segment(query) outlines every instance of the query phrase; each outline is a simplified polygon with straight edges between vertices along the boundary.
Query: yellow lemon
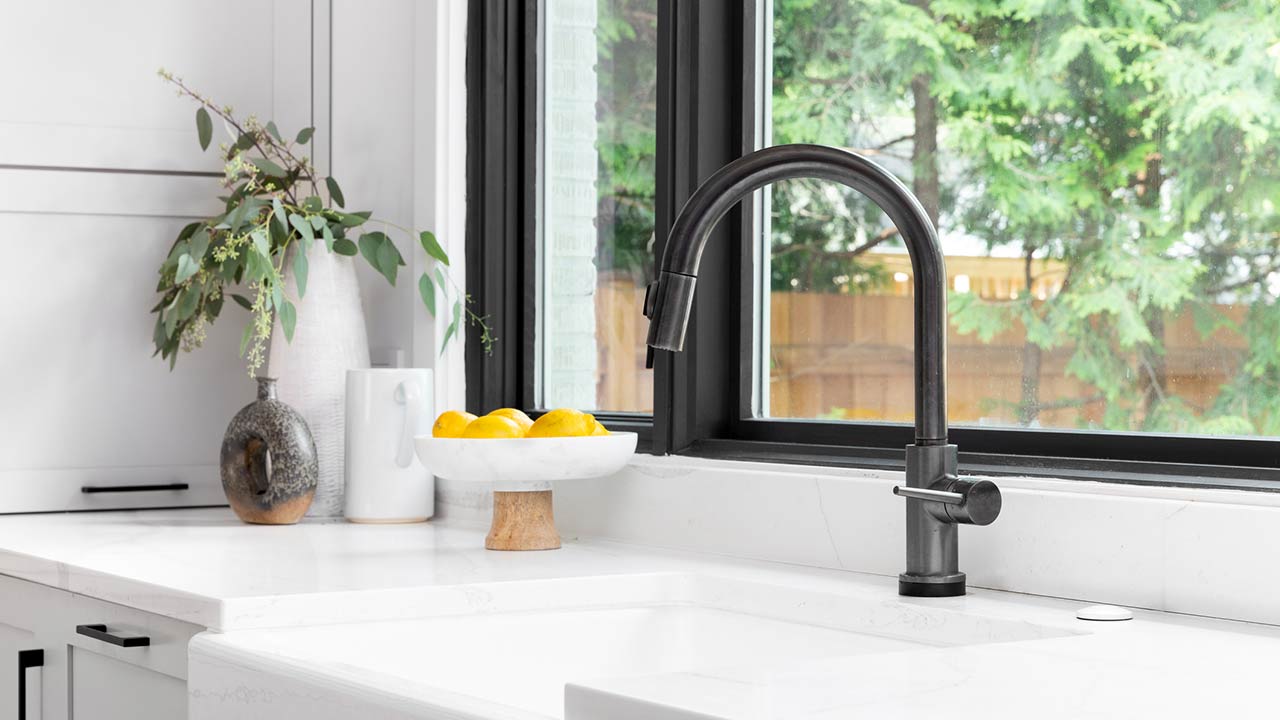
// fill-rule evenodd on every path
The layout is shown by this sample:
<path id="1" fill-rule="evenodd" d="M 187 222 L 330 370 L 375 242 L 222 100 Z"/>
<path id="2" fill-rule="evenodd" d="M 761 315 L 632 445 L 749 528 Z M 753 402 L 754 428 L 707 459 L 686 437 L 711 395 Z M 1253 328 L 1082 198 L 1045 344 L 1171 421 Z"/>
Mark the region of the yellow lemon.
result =
<path id="1" fill-rule="evenodd" d="M 459 438 L 467 426 L 476 419 L 475 415 L 462 411 L 451 410 L 445 412 L 438 416 L 432 428 L 432 436 L 438 438 Z"/>
<path id="2" fill-rule="evenodd" d="M 550 411 L 538 418 L 529 430 L 527 436 L 533 438 L 590 436 L 593 432 L 595 421 L 592 416 L 570 408 L 561 408 Z"/>
<path id="3" fill-rule="evenodd" d="M 523 429 L 514 421 L 504 416 L 487 415 L 473 421 L 467 426 L 462 435 L 463 438 L 480 439 L 493 439 L 520 438 L 524 436 Z"/>
<path id="4" fill-rule="evenodd" d="M 488 413 L 488 416 L 498 416 L 505 417 L 517 423 L 521 428 L 523 433 L 527 433 L 530 428 L 533 424 L 533 420 L 528 417 L 525 413 L 517 409 L 511 408 L 501 408 Z"/>
<path id="5" fill-rule="evenodd" d="M 606 436 L 611 434 L 609 430 L 598 421 L 593 419 L 594 423 L 594 427 L 591 433 L 592 436 Z"/>

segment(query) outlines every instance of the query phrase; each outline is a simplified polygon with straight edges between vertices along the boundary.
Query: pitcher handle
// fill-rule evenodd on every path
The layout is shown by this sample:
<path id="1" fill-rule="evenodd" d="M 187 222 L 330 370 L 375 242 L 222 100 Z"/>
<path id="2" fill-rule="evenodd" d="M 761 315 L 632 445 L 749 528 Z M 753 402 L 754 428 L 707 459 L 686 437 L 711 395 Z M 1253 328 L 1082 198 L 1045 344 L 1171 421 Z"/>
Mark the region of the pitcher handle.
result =
<path id="1" fill-rule="evenodd" d="M 414 436 L 421 410 L 422 390 L 417 382 L 412 380 L 407 380 L 397 385 L 396 396 L 396 401 L 406 406 L 405 416 L 396 458 L 397 465 L 402 468 L 410 467 L 414 454 Z"/>

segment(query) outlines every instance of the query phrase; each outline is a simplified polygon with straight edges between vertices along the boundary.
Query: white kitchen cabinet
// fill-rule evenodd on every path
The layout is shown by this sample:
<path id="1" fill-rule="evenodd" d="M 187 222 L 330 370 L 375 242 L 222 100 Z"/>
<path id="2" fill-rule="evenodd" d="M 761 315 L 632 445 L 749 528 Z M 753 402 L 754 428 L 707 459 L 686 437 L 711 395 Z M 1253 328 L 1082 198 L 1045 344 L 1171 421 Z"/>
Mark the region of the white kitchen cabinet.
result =
<path id="1" fill-rule="evenodd" d="M 186 685 L 183 680 L 88 651 L 76 647 L 73 652 L 69 669 L 72 717 L 87 718 L 94 720 L 172 720 L 187 717 Z"/>
<path id="2" fill-rule="evenodd" d="M 26 671 L 27 697 L 24 720 L 180 720 L 186 717 L 187 644 L 202 627 L 31 582 L 0 575 L 0 718 L 19 718 L 19 652 L 41 650 L 43 665 Z"/>
<path id="3" fill-rule="evenodd" d="M 4 709 L 0 716 L 34 720 L 41 717 L 40 707 L 43 654 L 34 633 L 28 629 L 18 625 L 20 619 L 4 617 L 0 622 L 0 708 Z"/>

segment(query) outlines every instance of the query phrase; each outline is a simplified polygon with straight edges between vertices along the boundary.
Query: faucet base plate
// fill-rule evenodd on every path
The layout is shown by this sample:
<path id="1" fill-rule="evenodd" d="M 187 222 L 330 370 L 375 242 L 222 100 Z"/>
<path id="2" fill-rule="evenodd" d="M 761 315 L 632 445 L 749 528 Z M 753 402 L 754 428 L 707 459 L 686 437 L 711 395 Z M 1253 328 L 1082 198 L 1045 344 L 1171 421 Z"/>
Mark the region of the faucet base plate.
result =
<path id="1" fill-rule="evenodd" d="M 954 597 L 966 595 L 966 581 L 963 576 L 959 580 L 944 582 L 922 582 L 899 578 L 899 595 L 910 597 Z"/>

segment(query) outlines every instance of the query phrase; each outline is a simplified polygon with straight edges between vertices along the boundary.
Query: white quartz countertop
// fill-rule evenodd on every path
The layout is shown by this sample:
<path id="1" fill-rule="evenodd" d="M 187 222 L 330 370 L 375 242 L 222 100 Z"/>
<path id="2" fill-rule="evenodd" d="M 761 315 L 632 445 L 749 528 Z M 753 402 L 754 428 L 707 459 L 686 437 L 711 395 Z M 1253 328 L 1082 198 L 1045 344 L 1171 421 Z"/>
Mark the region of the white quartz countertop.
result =
<path id="1" fill-rule="evenodd" d="M 1081 602 L 979 590 L 959 599 L 898 599 L 893 578 L 565 538 L 563 550 L 505 554 L 482 549 L 483 528 L 435 523 L 401 526 L 306 523 L 291 528 L 241 525 L 226 509 L 0 516 L 0 572 L 225 631 L 200 635 L 191 645 L 191 709 L 193 718 L 548 718 L 630 720 L 732 718 L 1139 718 L 1262 717 L 1272 713 L 1274 661 L 1280 654 L 1280 628 L 1143 611 L 1124 623 L 1087 623 L 1074 618 Z M 706 595 L 730 612 L 754 586 L 821 599 L 833 619 L 850 609 L 893 624 L 914 623 L 945 645 L 949 634 L 987 633 L 983 642 L 692 671 L 608 675 L 601 667 L 557 667 L 555 639 L 527 649 L 499 630 L 514 617 L 545 617 L 549 622 L 573 622 L 602 609 Z M 540 660 L 521 673 L 487 658 L 522 655 Z M 465 671 L 473 661 L 492 664 L 489 674 Z M 486 633 L 508 640 L 482 643 Z"/>
<path id="2" fill-rule="evenodd" d="M 622 545 L 567 543 L 560 551 L 525 553 L 490 552 L 483 548 L 484 529 L 435 522 L 401 525 L 350 524 L 344 521 L 306 521 L 294 526 L 257 526 L 240 523 L 227 508 L 0 516 L 0 574 L 36 582 L 222 631 L 420 617 L 422 607 L 440 608 L 451 603 L 464 610 L 474 602 L 469 588 L 495 583 L 569 577 L 665 571 L 689 566 L 681 553 L 619 551 Z"/>

